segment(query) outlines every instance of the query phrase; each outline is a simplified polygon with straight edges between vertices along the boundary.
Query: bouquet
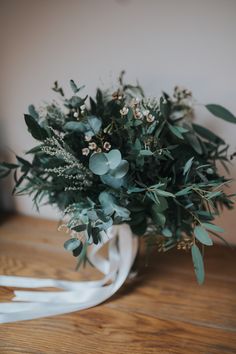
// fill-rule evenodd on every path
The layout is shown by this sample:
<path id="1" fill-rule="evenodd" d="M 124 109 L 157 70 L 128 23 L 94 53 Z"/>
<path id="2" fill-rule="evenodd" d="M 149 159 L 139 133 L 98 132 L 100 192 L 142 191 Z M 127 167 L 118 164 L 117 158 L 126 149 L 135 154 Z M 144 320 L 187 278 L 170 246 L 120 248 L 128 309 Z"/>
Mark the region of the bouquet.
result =
<path id="1" fill-rule="evenodd" d="M 79 87 L 72 79 L 70 85 L 73 93 L 71 97 L 67 97 L 56 81 L 53 88 L 60 96 L 59 103 L 53 102 L 37 109 L 33 105 L 29 105 L 29 113 L 24 116 L 28 131 L 39 143 L 25 154 L 31 158 L 27 159 L 17 156 L 15 164 L 4 162 L 0 164 L 0 177 L 5 177 L 13 171 L 15 184 L 13 192 L 18 195 L 26 194 L 31 196 L 37 209 L 42 201 L 58 207 L 63 213 L 65 227 L 69 230 L 70 237 L 63 246 L 78 259 L 78 265 L 86 262 L 88 245 L 101 243 L 101 235 L 114 225 L 125 223 L 129 225 L 133 233 L 144 238 L 148 253 L 152 249 L 162 253 L 175 248 L 191 252 L 197 280 L 201 284 L 204 280 L 204 267 L 202 254 L 205 246 L 213 246 L 212 235 L 224 239 L 218 234 L 224 231 L 213 222 L 224 206 L 229 209 L 233 208 L 232 195 L 228 194 L 225 188 L 230 181 L 218 171 L 218 163 L 222 164 L 227 172 L 227 165 L 234 154 L 229 156 L 228 151 L 229 147 L 222 138 L 195 122 L 194 109 L 196 103 L 189 90 L 175 87 L 173 97 L 164 92 L 160 98 L 146 98 L 140 85 L 131 85 L 124 83 L 124 72 L 121 72 L 117 92 L 97 90 L 95 99 L 81 94 L 83 87 Z M 208 104 L 204 107 L 213 115 L 232 123 L 236 123 L 236 117 L 221 105 Z"/>

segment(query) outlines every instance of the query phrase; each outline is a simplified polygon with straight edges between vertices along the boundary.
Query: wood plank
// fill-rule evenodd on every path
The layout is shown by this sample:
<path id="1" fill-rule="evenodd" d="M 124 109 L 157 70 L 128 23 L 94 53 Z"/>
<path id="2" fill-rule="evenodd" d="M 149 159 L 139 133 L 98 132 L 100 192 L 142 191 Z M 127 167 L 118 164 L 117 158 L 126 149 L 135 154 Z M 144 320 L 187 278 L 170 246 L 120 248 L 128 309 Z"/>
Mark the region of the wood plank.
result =
<path id="1" fill-rule="evenodd" d="M 135 280 L 127 282 L 117 294 L 103 304 L 95 308 L 71 314 L 17 323 L 0 325 L 0 353 L 69 353 L 73 354 L 82 353 L 208 353 L 236 353 L 236 306 L 235 302 L 236 290 L 236 269 L 235 252 L 220 245 L 207 249 L 206 265 L 207 277 L 205 285 L 199 287 L 195 282 L 190 254 L 175 251 L 165 254 L 153 253 L 149 266 L 145 267 L 143 258 L 139 258 L 139 273 Z M 62 247 L 67 235 L 57 231 L 56 222 L 21 216 L 11 216 L 0 224 L 0 274 L 59 278 L 71 280 L 89 278 L 98 278 L 99 274 L 89 267 L 79 273 L 74 271 L 75 261 Z M 3 286 L 0 290 L 0 301 L 5 301 L 12 297 L 12 289 Z"/>

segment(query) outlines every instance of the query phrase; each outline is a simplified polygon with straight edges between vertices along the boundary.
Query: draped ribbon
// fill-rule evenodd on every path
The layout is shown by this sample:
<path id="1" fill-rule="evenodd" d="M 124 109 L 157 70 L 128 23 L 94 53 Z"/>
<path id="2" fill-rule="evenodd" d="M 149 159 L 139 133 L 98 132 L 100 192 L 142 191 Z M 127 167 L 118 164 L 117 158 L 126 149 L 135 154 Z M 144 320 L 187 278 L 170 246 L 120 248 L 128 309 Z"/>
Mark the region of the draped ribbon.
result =
<path id="1" fill-rule="evenodd" d="M 6 323 L 24 320 L 28 320 L 78 311 L 96 306 L 111 297 L 122 285 L 128 276 L 136 255 L 138 246 L 137 236 L 133 236 L 130 228 L 127 224 L 123 224 L 112 227 L 106 235 L 105 231 L 102 235 L 102 241 L 97 245 L 90 246 L 88 253 L 89 260 L 104 276 L 101 280 L 93 281 L 70 281 L 50 279 L 41 279 L 28 277 L 10 276 L 0 276 L 0 286 L 35 289 L 33 288 L 50 287 L 62 289 L 62 291 L 24 291 L 20 290 L 14 291 L 14 295 L 13 302 L 0 302 L 0 323 Z M 108 257 L 107 259 L 97 253 L 108 242 Z"/>

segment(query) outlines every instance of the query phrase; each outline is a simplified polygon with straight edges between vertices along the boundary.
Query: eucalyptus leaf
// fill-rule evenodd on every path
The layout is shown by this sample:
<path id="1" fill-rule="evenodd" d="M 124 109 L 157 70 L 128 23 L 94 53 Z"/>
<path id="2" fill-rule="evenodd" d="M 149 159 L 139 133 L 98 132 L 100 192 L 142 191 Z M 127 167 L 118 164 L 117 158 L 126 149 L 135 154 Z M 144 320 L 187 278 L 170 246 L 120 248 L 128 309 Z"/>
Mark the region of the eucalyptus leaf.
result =
<path id="1" fill-rule="evenodd" d="M 31 105 L 28 106 L 28 111 L 30 116 L 34 118 L 36 120 L 40 119 L 39 118 L 39 115 L 35 108 L 35 106 L 31 104 Z"/>
<path id="2" fill-rule="evenodd" d="M 64 126 L 64 129 L 67 131 L 79 132 L 84 133 L 88 130 L 88 127 L 84 123 L 76 121 L 69 121 L 71 122 L 67 122 Z"/>
<path id="3" fill-rule="evenodd" d="M 193 127 L 194 129 L 197 133 L 198 134 L 205 139 L 206 139 L 211 142 L 214 142 L 216 144 L 225 144 L 224 140 L 216 135 L 216 134 L 211 131 L 205 127 L 201 126 L 197 124 L 193 124 Z"/>
<path id="4" fill-rule="evenodd" d="M 192 165 L 194 157 L 191 157 L 186 163 L 184 166 L 183 176 L 184 175 L 186 175 L 189 171 Z"/>
<path id="5" fill-rule="evenodd" d="M 221 232 L 224 232 L 224 229 L 216 225 L 209 223 L 205 223 L 205 222 L 201 224 L 207 229 L 211 231 L 223 233 Z"/>
<path id="6" fill-rule="evenodd" d="M 77 232 L 81 232 L 86 230 L 87 229 L 87 225 L 83 224 L 82 224 L 80 225 L 79 225 L 72 227 L 72 231 L 73 230 Z"/>
<path id="7" fill-rule="evenodd" d="M 106 157 L 108 161 L 109 167 L 110 169 L 114 169 L 120 164 L 122 159 L 120 151 L 116 149 L 111 150 L 108 154 L 107 152 Z"/>
<path id="8" fill-rule="evenodd" d="M 183 141 L 184 138 L 182 134 L 176 126 L 169 124 L 168 125 L 168 126 L 170 130 L 172 133 L 173 134 L 180 139 L 182 139 Z"/>
<path id="9" fill-rule="evenodd" d="M 37 140 L 41 141 L 45 140 L 48 136 L 48 135 L 47 131 L 38 124 L 38 123 L 32 116 L 25 114 L 24 116 L 26 124 L 30 133 L 31 133 L 32 137 L 36 139 Z"/>
<path id="10" fill-rule="evenodd" d="M 197 153 L 201 155 L 203 152 L 202 147 L 197 136 L 192 132 L 194 131 L 190 131 L 185 134 L 185 138 L 190 145 Z"/>
<path id="11" fill-rule="evenodd" d="M 213 114 L 213 115 L 231 123 L 236 123 L 236 119 L 235 115 L 234 115 L 227 109 L 220 105 L 216 104 L 207 104 L 205 107 L 207 108 L 209 112 Z"/>
<path id="12" fill-rule="evenodd" d="M 145 156 L 152 156 L 153 154 L 153 152 L 147 149 L 143 149 L 145 150 L 141 150 L 139 151 L 140 155 Z"/>
<path id="13" fill-rule="evenodd" d="M 178 196 L 183 196 L 188 194 L 191 193 L 192 187 L 193 186 L 189 186 L 187 187 L 186 187 L 176 193 L 175 196 L 180 197 Z"/>
<path id="14" fill-rule="evenodd" d="M 157 207 L 156 209 L 156 204 L 153 204 L 151 208 L 151 212 L 152 218 L 155 224 L 159 225 L 163 227 L 165 225 L 166 219 L 165 215 L 157 210 L 159 209 Z"/>
<path id="15" fill-rule="evenodd" d="M 126 160 L 122 160 L 118 166 L 114 169 L 110 171 L 110 175 L 115 178 L 118 178 L 119 179 L 124 177 L 127 173 L 129 169 L 129 165 L 127 161 Z"/>
<path id="16" fill-rule="evenodd" d="M 171 197 L 175 198 L 175 195 L 174 194 L 164 190 L 158 189 L 155 190 L 155 192 L 159 195 L 157 196 Z"/>
<path id="17" fill-rule="evenodd" d="M 192 258 L 195 272 L 197 280 L 199 284 L 203 284 L 205 276 L 204 265 L 202 256 L 200 251 L 198 247 L 194 244 L 191 248 Z"/>
<path id="18" fill-rule="evenodd" d="M 173 236 L 171 235 L 173 235 L 171 230 L 170 229 L 166 227 L 167 228 L 162 229 L 162 233 L 164 236 L 169 238 Z"/>
<path id="19" fill-rule="evenodd" d="M 94 174 L 98 175 L 102 175 L 106 174 L 109 170 L 109 167 L 108 160 L 105 154 L 103 153 L 94 153 L 94 154 L 90 156 L 89 163 L 89 168 Z"/>
<path id="20" fill-rule="evenodd" d="M 196 226 L 194 229 L 194 234 L 198 241 L 205 245 L 209 246 L 213 245 L 213 241 L 212 240 L 209 236 L 206 230 L 206 229 L 201 226 Z"/>
<path id="21" fill-rule="evenodd" d="M 107 185 L 115 189 L 118 189 L 122 187 L 120 186 L 123 186 L 125 182 L 123 178 L 119 178 L 113 177 L 113 176 L 109 174 L 105 174 L 105 175 L 100 176 L 102 182 Z"/>
<path id="22" fill-rule="evenodd" d="M 68 251 L 74 251 L 76 248 L 81 247 L 81 243 L 82 244 L 80 240 L 76 238 L 71 238 L 64 243 L 64 248 Z M 81 249 L 82 251 L 82 248 Z"/>
<path id="23" fill-rule="evenodd" d="M 88 126 L 87 130 L 93 133 L 90 135 L 93 136 L 97 134 L 97 132 L 98 134 L 101 128 L 102 124 L 102 123 L 101 119 L 95 116 L 89 116 L 87 119 L 87 128 Z"/>

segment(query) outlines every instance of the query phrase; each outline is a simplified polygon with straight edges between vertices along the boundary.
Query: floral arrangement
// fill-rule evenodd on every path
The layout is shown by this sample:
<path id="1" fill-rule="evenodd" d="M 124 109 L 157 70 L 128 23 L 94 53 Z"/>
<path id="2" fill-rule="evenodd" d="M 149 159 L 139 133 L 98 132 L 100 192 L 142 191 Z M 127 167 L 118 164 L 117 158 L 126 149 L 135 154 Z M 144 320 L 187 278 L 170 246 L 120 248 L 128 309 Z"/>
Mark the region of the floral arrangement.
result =
<path id="1" fill-rule="evenodd" d="M 78 258 L 78 265 L 86 261 L 86 250 L 89 245 L 99 243 L 101 232 L 109 229 L 113 224 L 128 223 L 134 234 L 145 237 L 147 250 L 167 251 L 176 247 L 180 250 L 190 250 L 198 283 L 204 282 L 203 247 L 213 245 L 211 234 L 220 238 L 221 228 L 212 223 L 223 207 L 233 208 L 232 195 L 227 194 L 224 187 L 231 181 L 220 174 L 217 165 L 218 161 L 227 169 L 227 164 L 234 155 L 228 156 L 228 146 L 222 139 L 206 128 L 195 123 L 194 114 L 195 102 L 190 91 L 175 86 L 173 96 L 163 93 L 160 99 L 145 98 L 142 88 L 138 84 L 133 86 L 124 83 L 122 71 L 117 91 L 113 93 L 97 90 L 95 99 L 81 96 L 82 87 L 78 87 L 75 82 L 71 80 L 72 97 L 66 98 L 62 89 L 56 81 L 53 89 L 61 96 L 61 103 L 47 104 L 37 110 L 33 105 L 29 105 L 29 113 L 24 116 L 29 132 L 40 143 L 25 154 L 33 157 L 29 161 L 16 155 L 17 164 L 4 162 L 0 164 L 0 177 L 5 177 L 13 170 L 15 183 L 14 192 L 18 195 L 27 194 L 32 196 L 36 208 L 43 201 L 56 206 L 62 211 L 65 219 L 65 225 L 71 236 L 64 246 Z M 221 105 L 209 104 L 205 108 L 212 114 L 232 123 L 236 123 L 236 117 Z"/>

